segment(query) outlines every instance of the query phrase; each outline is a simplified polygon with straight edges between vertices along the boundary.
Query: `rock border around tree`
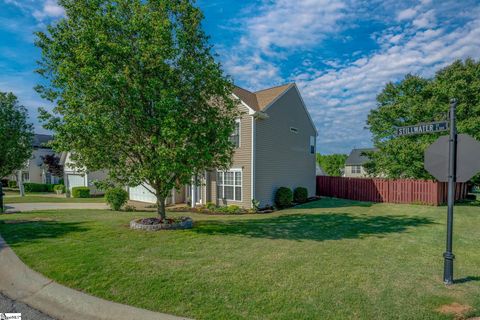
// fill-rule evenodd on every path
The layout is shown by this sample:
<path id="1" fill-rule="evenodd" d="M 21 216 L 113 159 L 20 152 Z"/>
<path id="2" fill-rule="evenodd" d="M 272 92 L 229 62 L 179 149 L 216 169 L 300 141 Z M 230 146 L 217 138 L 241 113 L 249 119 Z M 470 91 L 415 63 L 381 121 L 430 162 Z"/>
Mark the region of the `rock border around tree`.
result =
<path id="1" fill-rule="evenodd" d="M 130 228 L 134 230 L 154 231 L 167 230 L 177 230 L 192 229 L 194 224 L 193 221 L 190 217 L 182 217 L 178 218 L 169 218 L 162 220 L 159 218 L 143 218 L 132 220 L 130 223 Z"/>

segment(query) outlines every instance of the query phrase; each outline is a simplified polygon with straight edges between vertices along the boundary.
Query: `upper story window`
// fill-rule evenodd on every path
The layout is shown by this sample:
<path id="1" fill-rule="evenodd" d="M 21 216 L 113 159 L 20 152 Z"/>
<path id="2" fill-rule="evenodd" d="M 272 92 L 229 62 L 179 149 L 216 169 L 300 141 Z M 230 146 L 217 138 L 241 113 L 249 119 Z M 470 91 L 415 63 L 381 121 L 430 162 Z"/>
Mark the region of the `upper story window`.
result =
<path id="1" fill-rule="evenodd" d="M 310 136 L 310 152 L 311 154 L 315 154 L 315 145 L 316 140 L 314 136 Z"/>
<path id="2" fill-rule="evenodd" d="M 235 148 L 239 148 L 240 146 L 240 119 L 237 119 L 235 122 L 235 128 L 233 132 L 230 137 L 230 140 L 232 144 L 233 144 Z"/>
<path id="3" fill-rule="evenodd" d="M 359 165 L 354 165 L 353 167 L 352 165 L 351 172 L 354 174 L 360 174 L 361 172 L 361 166 Z"/>

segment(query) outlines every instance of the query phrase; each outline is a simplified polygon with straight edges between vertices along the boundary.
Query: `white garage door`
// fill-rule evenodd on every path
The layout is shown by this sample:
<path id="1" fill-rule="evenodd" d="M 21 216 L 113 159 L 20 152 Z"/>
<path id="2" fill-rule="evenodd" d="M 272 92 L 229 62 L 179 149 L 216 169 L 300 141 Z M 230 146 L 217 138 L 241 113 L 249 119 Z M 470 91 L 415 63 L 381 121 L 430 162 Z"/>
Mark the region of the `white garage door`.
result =
<path id="1" fill-rule="evenodd" d="M 85 177 L 82 175 L 71 174 L 67 175 L 67 181 L 70 192 L 71 191 L 73 187 L 84 186 L 85 186 Z"/>
<path id="2" fill-rule="evenodd" d="M 129 191 L 130 199 L 136 201 L 151 203 L 156 203 L 156 198 L 151 192 L 147 190 L 147 188 L 142 185 L 140 185 L 136 187 L 129 188 Z M 149 185 L 149 189 L 153 190 Z"/>

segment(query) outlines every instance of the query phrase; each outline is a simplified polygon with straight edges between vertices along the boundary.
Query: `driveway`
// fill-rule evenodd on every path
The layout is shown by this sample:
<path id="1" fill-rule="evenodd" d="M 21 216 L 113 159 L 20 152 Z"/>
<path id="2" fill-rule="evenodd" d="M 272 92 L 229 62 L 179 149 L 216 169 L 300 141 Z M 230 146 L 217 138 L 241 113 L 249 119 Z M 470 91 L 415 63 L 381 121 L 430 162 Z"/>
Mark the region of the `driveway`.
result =
<path id="1" fill-rule="evenodd" d="M 8 204 L 4 207 L 6 207 L 6 213 L 24 212 L 28 211 L 47 210 L 57 210 L 80 209 L 109 209 L 108 205 L 101 203 L 18 203 L 16 204 Z"/>

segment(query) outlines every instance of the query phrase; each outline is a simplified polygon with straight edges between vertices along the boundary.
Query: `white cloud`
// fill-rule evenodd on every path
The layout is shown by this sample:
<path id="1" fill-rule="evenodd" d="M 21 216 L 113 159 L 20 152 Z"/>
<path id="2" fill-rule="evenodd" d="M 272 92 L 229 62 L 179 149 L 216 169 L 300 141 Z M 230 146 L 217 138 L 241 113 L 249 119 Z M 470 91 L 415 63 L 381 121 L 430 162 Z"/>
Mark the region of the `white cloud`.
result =
<path id="1" fill-rule="evenodd" d="M 62 17 L 65 13 L 64 8 L 59 5 L 58 4 L 56 0 L 46 0 L 43 4 L 41 8 L 33 11 L 33 15 L 38 21 L 42 21 L 47 18 L 57 18 Z"/>
<path id="2" fill-rule="evenodd" d="M 407 8 L 407 9 L 400 11 L 397 16 L 397 20 L 401 21 L 404 20 L 410 19 L 417 15 L 417 10 L 413 8 Z"/>
<path id="3" fill-rule="evenodd" d="M 311 76 L 307 73 L 297 75 L 296 79 L 319 129 L 320 135 L 318 140 L 320 149 L 325 152 L 341 151 L 346 152 L 352 147 L 366 146 L 371 145 L 369 131 L 363 129 L 366 124 L 366 119 L 370 110 L 376 106 L 376 96 L 383 88 L 386 83 L 399 80 L 409 73 L 417 74 L 427 77 L 433 76 L 434 72 L 458 59 L 469 57 L 479 58 L 480 46 L 480 20 L 473 20 L 463 26 L 452 30 L 440 27 L 424 30 L 413 26 L 411 30 L 405 30 L 403 34 L 412 34 L 408 38 L 401 41 L 395 41 L 388 46 L 382 46 L 381 50 L 370 55 L 353 61 L 343 68 L 336 70 L 329 70 L 318 76 Z M 399 35 L 394 32 L 383 35 L 382 39 L 386 38 L 393 39 Z"/>

